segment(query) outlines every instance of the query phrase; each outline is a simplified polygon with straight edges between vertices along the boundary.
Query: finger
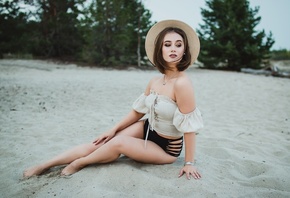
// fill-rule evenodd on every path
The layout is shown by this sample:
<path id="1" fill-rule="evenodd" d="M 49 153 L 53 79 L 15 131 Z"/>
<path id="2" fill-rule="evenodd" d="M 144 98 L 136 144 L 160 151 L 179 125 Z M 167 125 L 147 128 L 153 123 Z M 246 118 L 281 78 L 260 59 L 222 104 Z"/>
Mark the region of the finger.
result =
<path id="1" fill-rule="evenodd" d="M 103 138 L 99 138 L 93 142 L 96 146 L 97 145 L 100 144 L 103 140 Z"/>
<path id="2" fill-rule="evenodd" d="M 106 137 L 104 140 L 104 143 L 107 143 L 110 139 L 110 137 Z"/>
<path id="3" fill-rule="evenodd" d="M 198 177 L 196 173 L 194 172 L 193 171 L 192 176 L 195 178 L 193 179 L 198 179 Z"/>
<path id="4" fill-rule="evenodd" d="M 196 172 L 196 174 L 199 180 L 201 178 L 201 174 L 198 172 Z"/>
<path id="5" fill-rule="evenodd" d="M 197 172 L 193 172 L 193 175 L 195 179 L 197 179 L 201 178 L 199 173 Z"/>
<path id="6" fill-rule="evenodd" d="M 104 137 L 102 136 L 100 137 L 95 141 L 97 144 L 103 141 L 108 137 L 106 136 Z"/>
<path id="7" fill-rule="evenodd" d="M 101 139 L 97 139 L 92 143 L 97 144 L 98 144 L 100 140 Z"/>
<path id="8" fill-rule="evenodd" d="M 190 172 L 185 174 L 187 175 L 186 176 L 189 181 L 191 178 L 190 176 Z"/>
<path id="9" fill-rule="evenodd" d="M 184 173 L 184 171 L 182 170 L 180 170 L 178 178 L 179 177 L 181 177 Z"/>

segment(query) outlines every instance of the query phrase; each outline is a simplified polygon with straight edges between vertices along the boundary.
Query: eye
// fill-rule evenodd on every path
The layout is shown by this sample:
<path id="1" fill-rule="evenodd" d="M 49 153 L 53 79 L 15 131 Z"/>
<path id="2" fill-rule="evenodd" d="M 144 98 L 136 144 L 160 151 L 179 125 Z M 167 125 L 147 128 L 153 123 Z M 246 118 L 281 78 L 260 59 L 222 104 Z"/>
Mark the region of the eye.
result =
<path id="1" fill-rule="evenodd" d="M 182 43 L 176 43 L 176 47 L 179 47 L 177 48 L 182 47 Z"/>
<path id="2" fill-rule="evenodd" d="M 169 43 L 164 43 L 165 48 L 166 47 L 170 47 L 172 45 Z"/>

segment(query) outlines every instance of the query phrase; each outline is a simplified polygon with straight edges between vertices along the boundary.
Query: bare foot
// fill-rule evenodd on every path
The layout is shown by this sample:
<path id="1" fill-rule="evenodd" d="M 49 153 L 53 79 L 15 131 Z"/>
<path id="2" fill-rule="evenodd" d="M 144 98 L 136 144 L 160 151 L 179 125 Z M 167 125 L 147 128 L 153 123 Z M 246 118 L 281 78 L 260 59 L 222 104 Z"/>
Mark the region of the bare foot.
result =
<path id="1" fill-rule="evenodd" d="M 77 172 L 83 168 L 84 167 L 79 166 L 77 162 L 75 161 L 71 163 L 64 168 L 61 173 L 62 176 L 68 176 L 73 174 Z"/>
<path id="2" fill-rule="evenodd" d="M 28 178 L 36 175 L 40 175 L 42 173 L 47 170 L 46 168 L 41 165 L 36 165 L 38 166 L 31 167 L 25 170 L 23 174 L 23 177 Z"/>

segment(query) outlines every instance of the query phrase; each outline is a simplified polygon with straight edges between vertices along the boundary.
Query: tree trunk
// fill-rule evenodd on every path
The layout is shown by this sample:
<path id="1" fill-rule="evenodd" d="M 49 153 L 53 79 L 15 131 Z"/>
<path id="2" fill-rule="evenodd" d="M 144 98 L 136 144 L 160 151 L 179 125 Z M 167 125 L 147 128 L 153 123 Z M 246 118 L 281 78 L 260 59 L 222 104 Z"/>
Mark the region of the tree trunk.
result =
<path id="1" fill-rule="evenodd" d="M 137 9 L 139 9 L 138 12 L 138 27 L 137 31 L 138 31 L 137 33 L 138 37 L 137 52 L 137 57 L 138 67 L 142 66 L 141 65 L 141 56 L 140 52 L 141 42 L 140 30 L 141 22 L 141 13 L 140 15 L 141 10 L 141 6 Z M 141 2 L 140 3 L 141 5 Z"/>

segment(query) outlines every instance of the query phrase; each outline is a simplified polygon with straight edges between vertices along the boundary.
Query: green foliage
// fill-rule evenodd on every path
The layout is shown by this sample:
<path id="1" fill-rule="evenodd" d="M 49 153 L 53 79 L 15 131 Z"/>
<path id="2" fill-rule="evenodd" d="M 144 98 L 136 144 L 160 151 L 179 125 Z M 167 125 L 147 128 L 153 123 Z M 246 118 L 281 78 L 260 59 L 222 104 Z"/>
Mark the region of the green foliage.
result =
<path id="1" fill-rule="evenodd" d="M 0 3 L 0 54 L 12 53 L 15 54 L 32 54 L 38 57 L 42 57 L 76 61 L 101 65 L 136 65 L 138 60 L 145 57 L 144 42 L 146 33 L 151 25 L 150 19 L 151 14 L 143 5 L 139 0 L 130 1 L 122 0 L 94 0 L 90 1 L 80 0 L 27 0 L 11 1 L 7 0 Z M 20 6 L 26 5 L 24 11 L 20 9 Z"/>
<path id="2" fill-rule="evenodd" d="M 235 70 L 238 71 L 242 68 L 252 68 L 257 69 L 263 66 L 260 64 L 267 59 L 269 59 L 269 55 L 270 49 L 274 43 L 271 32 L 267 38 L 264 30 L 259 32 L 255 30 L 255 28 L 261 20 L 261 17 L 255 17 L 259 9 L 258 7 L 251 9 L 247 0 L 206 0 L 206 4 L 209 9 L 202 9 L 201 13 L 203 17 L 204 24 L 200 25 L 200 29 L 197 31 L 201 41 L 201 52 L 198 60 L 204 63 L 204 68 L 215 69 Z"/>
<path id="3" fill-rule="evenodd" d="M 282 49 L 280 50 L 275 50 L 271 51 L 271 59 L 274 60 L 290 60 L 290 51 L 289 51 L 286 49 Z"/>
<path id="4" fill-rule="evenodd" d="M 82 46 L 83 39 L 81 34 L 77 27 L 79 22 L 77 18 L 81 12 L 77 7 L 82 5 L 83 1 L 73 0 L 68 0 L 64 1 L 60 0 L 55 1 L 51 0 L 45 1 L 41 0 L 37 0 L 36 4 L 38 8 L 38 14 L 40 21 L 38 27 L 39 35 L 40 36 L 36 38 L 39 44 L 38 47 L 34 53 L 37 55 L 41 56 L 65 59 L 75 60 L 79 50 Z"/>
<path id="5" fill-rule="evenodd" d="M 33 48 L 33 43 L 31 37 L 33 33 L 32 30 L 35 23 L 27 21 L 27 16 L 24 12 L 20 10 L 20 6 L 18 5 L 16 1 L 2 1 L 0 4 L 0 55 L 2 56 L 5 54 L 16 53 L 20 53 L 25 54 L 30 53 Z"/>
<path id="6" fill-rule="evenodd" d="M 141 34 L 141 40 L 139 41 L 142 45 L 140 45 L 142 57 L 145 57 L 144 44 L 145 34 L 148 30 L 151 24 L 149 20 L 151 16 L 150 12 L 143 7 L 142 3 L 137 1 L 117 0 L 108 1 L 104 0 L 97 0 L 92 3 L 87 11 L 91 14 L 86 14 L 87 18 L 84 19 L 84 21 L 90 20 L 91 27 L 86 36 L 87 46 L 83 51 L 83 57 L 89 58 L 93 63 L 101 65 L 136 65 L 137 63 L 138 34 Z"/>

